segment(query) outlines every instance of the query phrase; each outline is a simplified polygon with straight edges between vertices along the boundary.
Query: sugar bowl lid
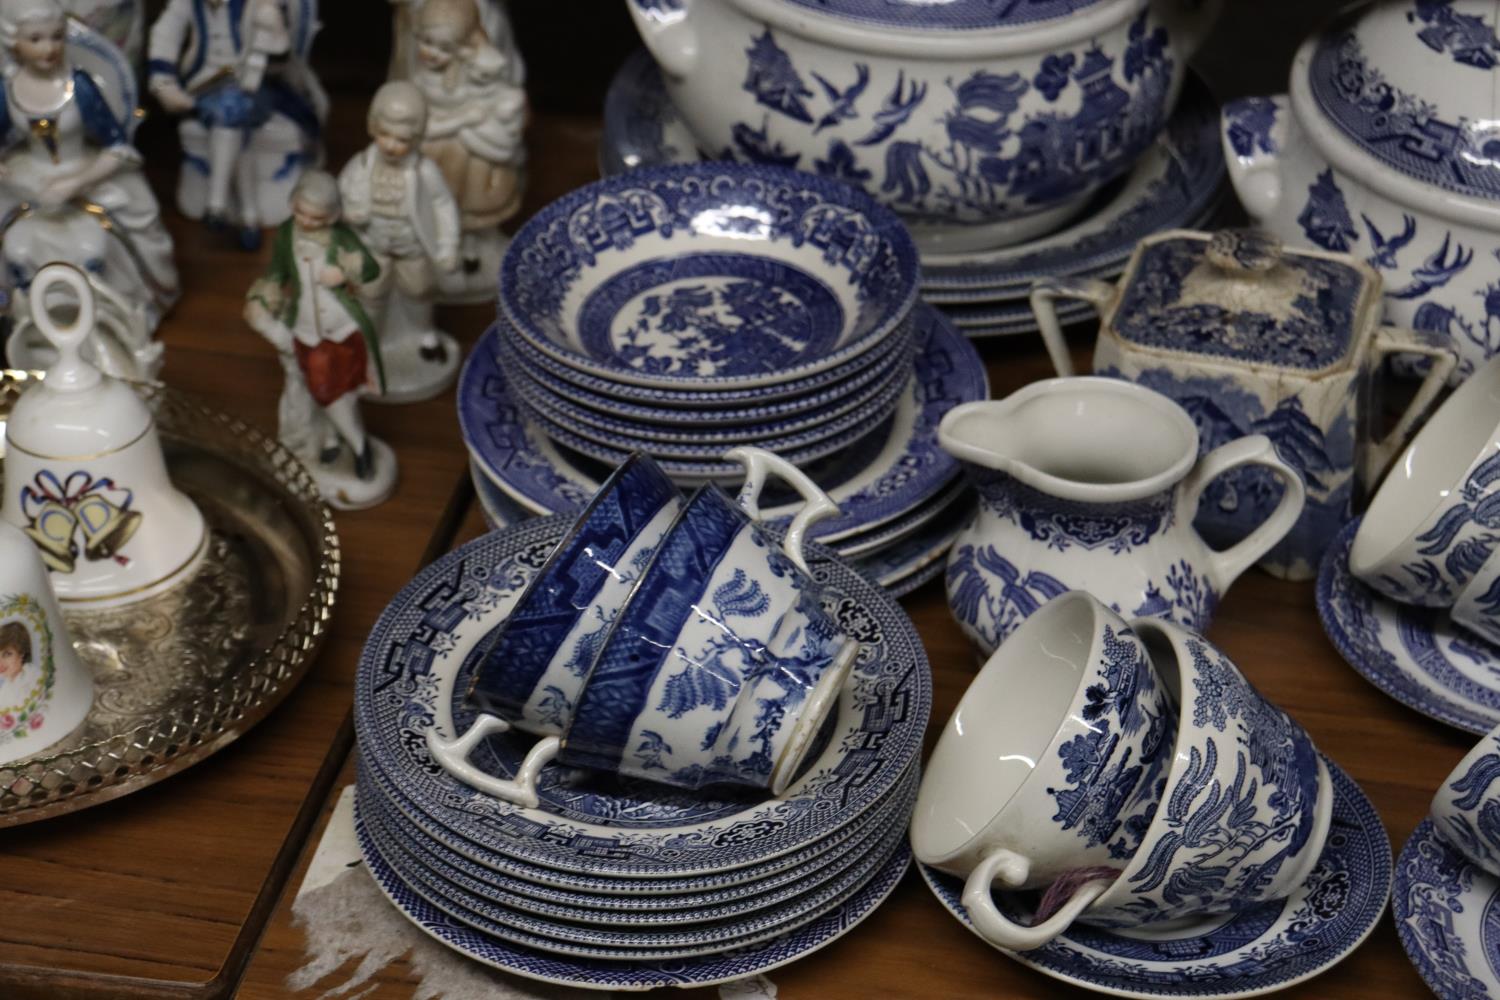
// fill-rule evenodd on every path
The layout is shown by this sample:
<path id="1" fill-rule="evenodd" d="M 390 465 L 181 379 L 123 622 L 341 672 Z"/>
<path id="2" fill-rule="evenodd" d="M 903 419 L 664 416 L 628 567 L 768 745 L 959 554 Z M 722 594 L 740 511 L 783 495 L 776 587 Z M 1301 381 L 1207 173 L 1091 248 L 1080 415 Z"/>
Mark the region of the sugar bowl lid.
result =
<path id="1" fill-rule="evenodd" d="M 999 4 L 991 0 L 931 0 L 781 0 L 787 5 L 842 20 L 870 26 L 928 31 L 962 31 L 1011 28 L 1064 18 L 1102 4 L 1108 0 L 1015 0 Z M 661 0 L 632 0 L 640 6 Z"/>
<path id="2" fill-rule="evenodd" d="M 1351 10 L 1312 44 L 1306 83 L 1319 112 L 1362 151 L 1409 178 L 1453 193 L 1500 200 L 1500 116 L 1497 112 L 1500 57 L 1500 10 L 1494 0 L 1410 0 L 1399 3 L 1378 3 Z"/>
<path id="3" fill-rule="evenodd" d="M 1213 233 L 1173 231 L 1149 237 L 1139 245 L 1123 278 L 1108 324 L 1117 336 L 1140 347 L 1304 373 L 1322 372 L 1349 364 L 1362 334 L 1374 328 L 1381 291 L 1379 275 L 1368 265 L 1352 257 L 1319 251 L 1287 249 L 1269 233 L 1253 230 L 1223 230 Z"/>
<path id="4" fill-rule="evenodd" d="M 70 265 L 58 263 L 40 268 L 30 287 L 31 321 L 59 355 L 41 383 L 27 390 L 15 403 L 5 427 L 6 447 L 50 459 L 92 457 L 116 452 L 142 437 L 153 425 L 153 415 L 138 395 L 125 383 L 104 375 L 81 355 L 81 348 L 96 324 L 94 294 L 83 273 Z"/>

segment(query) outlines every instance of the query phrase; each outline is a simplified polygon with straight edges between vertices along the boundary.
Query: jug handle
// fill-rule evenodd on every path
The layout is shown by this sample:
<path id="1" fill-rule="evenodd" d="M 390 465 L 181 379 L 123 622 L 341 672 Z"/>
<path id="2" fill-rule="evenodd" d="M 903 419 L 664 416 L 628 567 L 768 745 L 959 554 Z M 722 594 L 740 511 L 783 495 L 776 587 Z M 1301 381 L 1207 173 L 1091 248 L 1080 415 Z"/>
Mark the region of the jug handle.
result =
<path id="1" fill-rule="evenodd" d="M 1067 377 L 1075 374 L 1074 368 L 1055 305 L 1056 300 L 1088 301 L 1102 314 L 1115 292 L 1114 286 L 1107 282 L 1095 279 L 1063 278 L 1047 278 L 1034 282 L 1030 296 L 1030 302 L 1049 356 L 1058 375 Z"/>
<path id="2" fill-rule="evenodd" d="M 759 497 L 769 476 L 773 473 L 792 485 L 806 502 L 786 530 L 782 545 L 783 551 L 800 570 L 808 572 L 804 551 L 806 531 L 817 523 L 840 512 L 838 505 L 802 471 L 785 459 L 760 447 L 741 446 L 724 453 L 723 460 L 740 462 L 746 470 L 746 480 L 736 499 L 742 508 L 754 519 L 760 516 Z"/>
<path id="3" fill-rule="evenodd" d="M 1285 488 L 1280 503 L 1263 522 L 1237 543 L 1221 551 L 1209 550 L 1208 581 L 1221 596 L 1239 575 L 1259 560 L 1285 536 L 1301 515 L 1305 502 L 1305 485 L 1300 474 L 1279 457 L 1272 442 L 1264 435 L 1256 434 L 1230 441 L 1202 457 L 1185 479 L 1179 516 L 1191 525 L 1203 492 L 1214 479 L 1231 470 L 1245 465 L 1261 465 L 1277 473 Z"/>
<path id="4" fill-rule="evenodd" d="M 1453 350 L 1419 331 L 1388 326 L 1378 330 L 1373 347 L 1377 360 L 1392 354 L 1422 355 L 1431 359 L 1428 372 L 1412 400 L 1394 428 L 1384 438 L 1373 442 L 1366 448 L 1358 471 L 1362 484 L 1372 488 L 1389 462 L 1407 443 L 1417 422 L 1425 417 L 1457 364 L 1457 356 Z"/>
<path id="5" fill-rule="evenodd" d="M 1220 113 L 1220 137 L 1229 178 L 1236 194 L 1252 218 L 1261 223 L 1274 213 L 1282 198 L 1280 160 L 1291 139 L 1293 124 L 1289 98 L 1285 94 L 1266 97 L 1247 97 L 1226 102 Z"/>
<path id="6" fill-rule="evenodd" d="M 481 740 L 491 735 L 507 732 L 512 728 L 510 723 L 494 715 L 484 714 L 462 735 L 452 740 L 445 740 L 438 736 L 435 727 L 427 728 L 426 741 L 430 755 L 453 777 L 477 790 L 526 808 L 537 808 L 539 801 L 536 786 L 541 769 L 556 756 L 561 746 L 561 739 L 556 736 L 544 737 L 528 752 L 513 779 L 502 779 L 481 770 L 468 761 L 468 756 Z"/>
<path id="7" fill-rule="evenodd" d="M 697 33 L 689 24 L 693 0 L 627 0 L 626 6 L 643 41 L 660 67 L 667 75 L 680 78 L 689 74 L 698 63 L 700 45 Z"/>
<path id="8" fill-rule="evenodd" d="M 1094 880 L 1081 885 L 1058 911 L 1039 923 L 1028 926 L 1016 923 L 1000 912 L 993 899 L 991 888 L 996 878 L 1015 886 L 1025 879 L 1026 859 L 1008 850 L 998 849 L 986 856 L 967 878 L 962 896 L 962 903 L 975 928 L 987 941 L 999 947 L 1015 951 L 1031 950 L 1049 943 L 1070 926 L 1078 916 L 1113 884 L 1113 879 Z"/>

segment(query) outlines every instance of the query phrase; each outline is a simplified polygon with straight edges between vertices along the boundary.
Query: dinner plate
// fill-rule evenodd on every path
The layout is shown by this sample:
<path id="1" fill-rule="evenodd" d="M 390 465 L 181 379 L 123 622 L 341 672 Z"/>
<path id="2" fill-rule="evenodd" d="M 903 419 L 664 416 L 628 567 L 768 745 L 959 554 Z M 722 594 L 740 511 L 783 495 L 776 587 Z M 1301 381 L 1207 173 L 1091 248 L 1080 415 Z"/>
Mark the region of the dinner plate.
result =
<path id="1" fill-rule="evenodd" d="M 1280 990 L 1324 972 L 1356 950 L 1378 923 L 1390 897 L 1392 882 L 1391 843 L 1375 809 L 1356 782 L 1325 757 L 1334 787 L 1333 815 L 1324 849 L 1308 878 L 1287 899 L 1268 901 L 1234 915 L 1209 916 L 1193 923 L 1174 922 L 1162 928 L 1111 931 L 1075 923 L 1058 938 L 1039 948 L 1022 952 L 1001 951 L 1008 957 L 1057 979 L 1113 996 L 1147 998 L 1214 998 L 1218 1000 L 1256 996 Z M 921 865 L 922 876 L 946 910 L 973 930 L 962 903 L 963 881 Z M 996 893 L 997 902 L 1010 919 L 1030 924 L 1034 909 L 1017 894 Z"/>
<path id="2" fill-rule="evenodd" d="M 482 640 L 501 622 L 567 529 L 571 518 L 557 517 L 518 525 L 473 540 L 429 565 L 387 606 L 368 638 L 356 676 L 355 725 L 363 762 L 437 825 L 483 848 L 535 865 L 621 880 L 667 878 L 720 872 L 766 861 L 806 847 L 846 827 L 890 792 L 918 755 L 931 703 L 931 677 L 922 645 L 908 617 L 879 587 L 817 546 L 810 546 L 809 569 L 839 630 L 861 645 L 819 748 L 785 794 L 773 799 L 738 796 L 716 798 L 651 784 L 575 785 L 567 768 L 547 767 L 538 786 L 539 808 L 524 808 L 475 791 L 432 763 L 425 747 L 429 728 L 448 739 L 472 725 L 475 713 L 464 704 L 464 682 L 480 659 Z M 511 777 L 536 738 L 513 732 L 490 738 L 471 754 L 471 763 L 490 774 Z"/>
<path id="3" fill-rule="evenodd" d="M 1367 680 L 1398 701 L 1431 718 L 1479 735 L 1500 724 L 1500 650 L 1454 623 L 1445 611 L 1396 603 L 1363 583 L 1351 574 L 1347 557 L 1360 520 L 1356 519 L 1342 530 L 1324 555 L 1317 582 L 1316 603 L 1325 632 L 1345 661 Z"/>
<path id="4" fill-rule="evenodd" d="M 1397 860 L 1391 910 L 1398 934 L 1411 962 L 1433 993 L 1444 1000 L 1471 1000 L 1500 996 L 1500 879 L 1469 862 L 1441 836 L 1430 818 L 1416 828 Z"/>

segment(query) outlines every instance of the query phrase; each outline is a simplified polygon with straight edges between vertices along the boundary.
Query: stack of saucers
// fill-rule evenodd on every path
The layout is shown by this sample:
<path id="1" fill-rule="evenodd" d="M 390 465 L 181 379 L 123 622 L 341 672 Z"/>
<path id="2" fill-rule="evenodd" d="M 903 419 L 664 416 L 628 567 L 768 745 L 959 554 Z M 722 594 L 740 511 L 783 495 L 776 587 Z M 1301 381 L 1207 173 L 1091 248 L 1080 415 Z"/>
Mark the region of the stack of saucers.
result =
<path id="1" fill-rule="evenodd" d="M 498 524 L 513 520 L 514 508 L 534 514 L 578 511 L 609 468 L 635 452 L 651 455 L 678 483 L 733 482 L 742 474 L 724 452 L 743 445 L 767 448 L 804 469 L 841 505 L 841 515 L 817 527 L 812 536 L 892 589 L 912 587 L 934 574 L 970 499 L 962 490 L 957 464 L 936 445 L 936 426 L 948 407 L 988 395 L 982 362 L 942 314 L 918 301 L 916 252 L 901 221 L 860 191 L 794 171 L 729 164 L 703 164 L 637 172 L 580 189 L 542 210 L 511 242 L 500 277 L 502 315 L 471 356 L 460 379 L 459 415 L 486 510 Z M 772 521 L 788 521 L 787 499 L 772 495 L 767 514 Z"/>
<path id="2" fill-rule="evenodd" d="M 1189 77 L 1178 105 L 1161 133 L 1126 175 L 1103 187 L 1067 226 L 1049 234 L 994 250 L 921 253 L 921 294 L 925 301 L 941 308 L 971 338 L 1032 333 L 1037 329 L 1027 299 L 1032 283 L 1039 278 L 1117 278 L 1139 239 L 1172 228 L 1207 228 L 1224 200 L 1226 178 L 1216 103 L 1200 79 Z M 699 162 L 697 145 L 665 90 L 658 67 L 644 50 L 631 56 L 613 79 L 604 107 L 605 128 L 600 151 L 600 172 L 610 175 L 661 164 Z M 1061 315 L 1065 323 L 1091 316 L 1091 307 L 1082 304 Z"/>
<path id="3" fill-rule="evenodd" d="M 356 828 L 368 868 L 392 903 L 428 934 L 481 962 L 529 977 L 580 986 L 624 989 L 702 985 L 748 976 L 806 955 L 852 928 L 891 892 L 910 861 L 903 833 L 916 795 L 918 757 L 931 698 L 931 676 L 915 629 L 888 594 L 823 550 L 770 534 L 742 511 L 727 518 L 732 536 L 757 542 L 730 546 L 712 574 L 694 576 L 692 555 L 707 523 L 693 512 L 734 507 L 715 486 L 683 499 L 638 458 L 620 469 L 582 518 L 552 517 L 493 532 L 436 561 L 399 594 L 375 625 L 360 665 L 354 696 L 359 769 Z M 777 662 L 759 675 L 738 650 L 719 646 L 708 663 L 686 638 L 706 615 L 740 637 L 779 635 L 757 649 Z M 690 608 L 649 684 L 636 677 L 631 653 L 652 642 L 674 602 L 661 589 L 703 591 Z M 599 732 L 617 715 L 624 686 L 655 692 L 660 681 L 672 708 L 641 701 L 613 763 L 600 755 Z M 746 738 L 682 738 L 717 712 L 756 721 Z M 756 768 L 747 748 L 795 720 L 800 733 Z M 776 694 L 774 712 L 752 710 L 787 678 L 790 664 L 813 686 L 796 702 Z M 792 629 L 765 616 L 781 600 L 782 617 L 820 623 Z M 540 650 L 541 674 L 515 683 Z M 715 750 L 708 767 L 689 764 L 705 745 Z M 588 650 L 596 655 L 581 674 L 570 665 Z M 557 613 L 564 582 L 571 615 Z M 735 680 L 749 697 L 716 687 Z M 721 571 L 739 582 L 718 586 Z M 815 495 L 808 510 L 828 509 Z"/>

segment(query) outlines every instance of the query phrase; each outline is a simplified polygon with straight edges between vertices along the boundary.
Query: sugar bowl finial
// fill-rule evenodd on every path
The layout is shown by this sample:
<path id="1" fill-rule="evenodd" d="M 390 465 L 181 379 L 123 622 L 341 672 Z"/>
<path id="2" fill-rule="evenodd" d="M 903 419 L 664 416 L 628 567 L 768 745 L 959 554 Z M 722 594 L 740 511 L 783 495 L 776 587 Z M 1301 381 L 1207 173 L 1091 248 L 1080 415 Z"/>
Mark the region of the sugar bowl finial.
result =
<path id="1" fill-rule="evenodd" d="M 80 351 L 96 320 L 92 289 L 80 271 L 68 264 L 50 264 L 40 270 L 32 283 L 32 321 L 58 355 L 42 383 L 31 388 L 16 402 L 5 428 L 6 449 L 3 518 L 30 536 L 52 573 L 52 584 L 62 602 L 121 603 L 158 593 L 190 575 L 207 546 L 205 521 L 195 504 L 171 484 L 151 409 L 128 384 L 102 374 Z"/>

